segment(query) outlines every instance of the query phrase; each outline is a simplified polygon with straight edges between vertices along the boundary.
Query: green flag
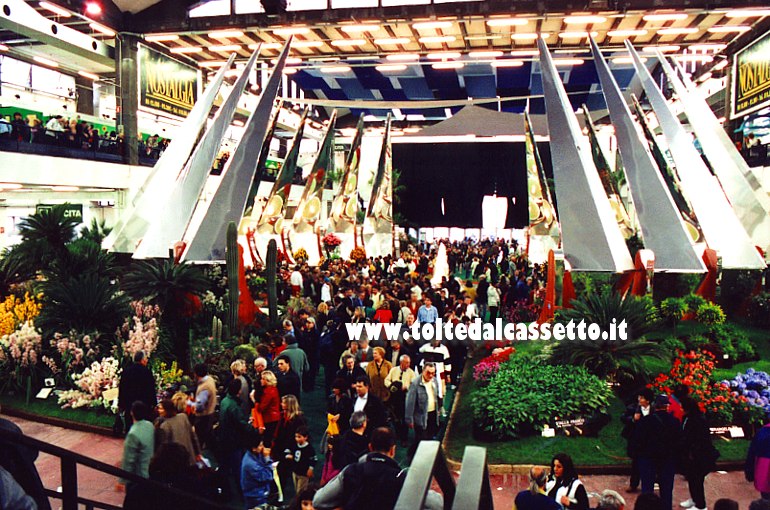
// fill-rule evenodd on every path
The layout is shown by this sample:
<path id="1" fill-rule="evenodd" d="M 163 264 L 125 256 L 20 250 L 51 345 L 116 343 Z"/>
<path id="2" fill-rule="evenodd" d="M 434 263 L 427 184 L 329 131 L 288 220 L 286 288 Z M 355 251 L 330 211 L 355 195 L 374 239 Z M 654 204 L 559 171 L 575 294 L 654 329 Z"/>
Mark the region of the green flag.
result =
<path id="1" fill-rule="evenodd" d="M 362 137 L 364 125 L 363 114 L 360 114 L 357 129 L 350 148 L 338 194 L 333 203 L 329 223 L 329 231 L 333 232 L 344 233 L 354 232 L 356 223 L 358 206 L 358 196 L 357 189 Z"/>

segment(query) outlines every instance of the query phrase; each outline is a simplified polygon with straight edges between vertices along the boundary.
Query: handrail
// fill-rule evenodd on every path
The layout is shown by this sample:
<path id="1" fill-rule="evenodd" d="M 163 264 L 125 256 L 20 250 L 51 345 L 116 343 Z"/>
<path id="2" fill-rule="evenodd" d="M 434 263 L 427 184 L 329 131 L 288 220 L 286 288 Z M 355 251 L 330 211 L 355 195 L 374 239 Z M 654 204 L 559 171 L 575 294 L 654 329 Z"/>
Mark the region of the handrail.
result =
<path id="1" fill-rule="evenodd" d="M 77 464 L 82 465 L 101 472 L 139 484 L 142 490 L 149 491 L 155 496 L 164 495 L 173 496 L 180 505 L 190 508 L 209 510 L 231 509 L 235 507 L 214 502 L 198 496 L 181 491 L 156 481 L 144 478 L 124 470 L 23 434 L 18 432 L 0 428 L 0 443 L 4 442 L 24 445 L 45 453 L 59 458 L 61 462 L 62 488 L 61 492 L 46 490 L 47 495 L 63 500 L 62 510 L 77 510 L 79 503 L 91 508 L 99 508 L 107 510 L 112 510 L 119 508 L 109 504 L 87 500 L 78 496 L 77 475 Z"/>
<path id="2" fill-rule="evenodd" d="M 455 497 L 456 489 L 454 480 L 450 472 L 439 441 L 421 441 L 414 456 L 394 510 L 420 510 L 424 504 L 434 476 L 443 494 L 445 510 L 451 510 Z"/>
<path id="3" fill-rule="evenodd" d="M 458 491 L 451 510 L 493 510 L 493 504 L 486 455 L 486 448 L 475 446 L 466 446 L 463 457 L 459 480 L 456 484 L 463 489 Z"/>

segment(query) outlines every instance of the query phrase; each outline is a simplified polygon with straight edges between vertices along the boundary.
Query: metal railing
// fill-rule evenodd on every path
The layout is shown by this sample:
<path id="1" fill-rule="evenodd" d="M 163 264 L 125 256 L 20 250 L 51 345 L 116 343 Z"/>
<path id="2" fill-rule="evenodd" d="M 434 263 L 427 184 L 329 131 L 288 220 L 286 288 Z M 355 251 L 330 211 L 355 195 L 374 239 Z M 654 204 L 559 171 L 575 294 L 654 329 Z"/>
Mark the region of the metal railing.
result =
<path id="1" fill-rule="evenodd" d="M 407 476 L 394 510 L 418 510 L 423 508 L 434 477 L 443 495 L 443 506 L 445 510 L 493 510 L 493 504 L 486 459 L 486 448 L 468 445 L 465 449 L 459 480 L 456 485 L 438 441 L 421 441 L 408 471 Z"/>
<path id="2" fill-rule="evenodd" d="M 234 507 L 211 501 L 198 496 L 181 491 L 159 482 L 141 477 L 110 465 L 20 433 L 0 428 L 0 451 L 12 445 L 22 445 L 53 456 L 60 459 L 61 473 L 61 491 L 45 489 L 46 495 L 50 498 L 62 500 L 62 510 L 78 510 L 80 504 L 87 510 L 101 509 L 108 510 L 120 510 L 122 507 L 81 497 L 78 493 L 78 474 L 77 469 L 79 465 L 138 484 L 137 489 L 153 495 L 155 499 L 173 497 L 175 502 L 179 504 L 179 508 L 191 508 L 209 510 L 230 509 Z"/>

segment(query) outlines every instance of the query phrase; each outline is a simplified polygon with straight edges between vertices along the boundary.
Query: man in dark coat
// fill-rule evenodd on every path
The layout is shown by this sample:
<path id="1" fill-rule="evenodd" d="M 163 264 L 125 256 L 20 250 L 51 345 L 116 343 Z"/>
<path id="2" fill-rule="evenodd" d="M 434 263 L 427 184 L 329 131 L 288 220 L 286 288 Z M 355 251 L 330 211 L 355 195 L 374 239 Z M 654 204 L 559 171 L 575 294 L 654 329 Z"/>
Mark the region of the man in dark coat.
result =
<path id="1" fill-rule="evenodd" d="M 301 394 L 301 384 L 299 376 L 292 370 L 291 361 L 287 356 L 279 356 L 276 361 L 276 365 L 278 369 L 276 373 L 278 391 L 280 396 L 294 395 L 299 403 Z"/>
<path id="2" fill-rule="evenodd" d="M 133 364 L 126 368 L 123 372 L 119 385 L 118 408 L 124 415 L 125 434 L 128 432 L 133 422 L 130 412 L 133 402 L 140 401 L 147 405 L 150 410 L 154 410 L 157 404 L 157 398 L 155 384 L 155 380 L 150 370 L 147 366 L 148 362 L 148 358 L 143 351 L 137 351 L 133 357 Z"/>
<path id="3" fill-rule="evenodd" d="M 359 377 L 366 377 L 366 373 L 355 361 L 355 357 L 351 355 L 348 355 L 343 358 L 343 368 L 338 371 L 335 378 L 341 379 L 345 382 L 346 392 L 351 398 L 355 398 L 355 383 Z"/>
<path id="4" fill-rule="evenodd" d="M 633 433 L 633 450 L 638 458 L 639 471 L 643 493 L 653 493 L 656 479 L 660 487 L 660 496 L 663 502 L 663 508 L 672 508 L 672 496 L 681 432 L 681 426 L 677 419 L 668 413 L 669 399 L 667 395 L 658 395 L 654 401 L 654 412 L 638 420 Z"/>
<path id="5" fill-rule="evenodd" d="M 35 449 L 21 444 L 11 439 L 0 437 L 0 464 L 15 480 L 25 493 L 35 501 L 39 510 L 51 510 L 48 498 L 44 491 L 44 487 L 35 465 L 39 452 Z M 14 423 L 0 417 L 0 430 L 13 434 L 23 435 L 21 429 Z"/>
<path id="6" fill-rule="evenodd" d="M 356 389 L 356 396 L 354 399 L 354 411 L 363 411 L 367 417 L 367 425 L 366 430 L 367 436 L 371 436 L 371 431 L 379 427 L 383 427 L 387 426 L 387 411 L 382 401 L 370 391 L 370 382 L 368 377 L 364 376 L 358 378 L 355 385 Z"/>

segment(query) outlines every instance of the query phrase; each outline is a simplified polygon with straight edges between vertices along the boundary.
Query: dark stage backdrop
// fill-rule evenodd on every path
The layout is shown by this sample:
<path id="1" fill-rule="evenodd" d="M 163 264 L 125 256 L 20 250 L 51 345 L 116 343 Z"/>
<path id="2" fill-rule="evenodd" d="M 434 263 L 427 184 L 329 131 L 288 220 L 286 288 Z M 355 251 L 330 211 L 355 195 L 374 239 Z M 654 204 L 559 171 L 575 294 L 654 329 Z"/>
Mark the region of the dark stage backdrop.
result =
<path id="1" fill-rule="evenodd" d="M 506 228 L 524 228 L 528 221 L 525 143 L 515 143 L 481 142 L 477 143 L 438 143 L 434 144 L 414 143 L 403 143 L 393 144 L 393 168 L 401 171 L 401 181 L 405 186 L 400 203 L 397 208 L 406 219 L 419 226 L 482 228 L 482 201 L 484 196 L 493 194 L 496 184 L 497 195 L 509 197 Z M 445 204 L 445 215 L 440 209 L 442 196 Z M 547 151 L 541 145 L 541 155 L 546 156 Z M 515 205 L 509 199 L 515 196 L 517 201 Z"/>

